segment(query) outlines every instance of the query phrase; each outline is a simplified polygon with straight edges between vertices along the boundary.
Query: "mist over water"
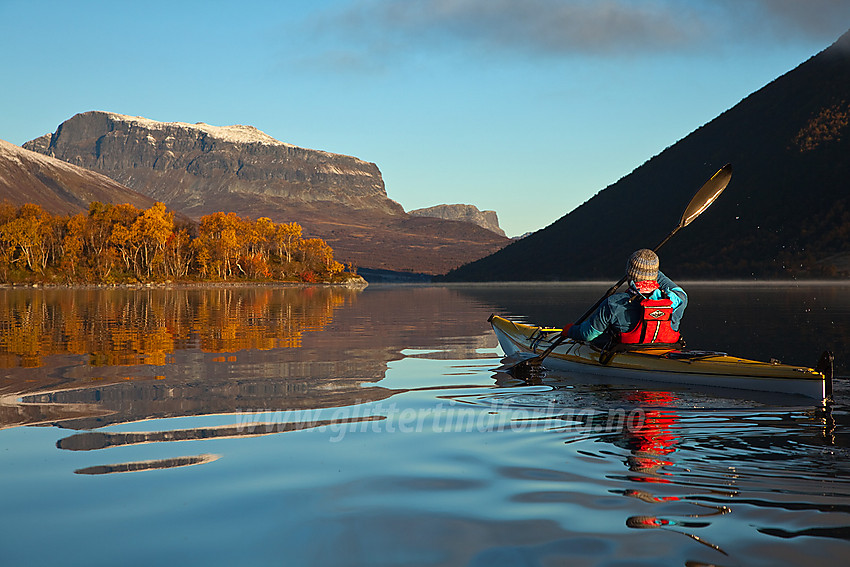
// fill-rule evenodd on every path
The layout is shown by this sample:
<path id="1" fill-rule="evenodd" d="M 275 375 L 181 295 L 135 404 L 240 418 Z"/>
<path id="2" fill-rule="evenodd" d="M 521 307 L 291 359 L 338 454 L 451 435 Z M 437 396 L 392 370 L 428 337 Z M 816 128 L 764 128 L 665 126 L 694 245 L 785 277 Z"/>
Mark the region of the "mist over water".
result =
<path id="1" fill-rule="evenodd" d="M 502 355 L 486 320 L 490 313 L 557 327 L 576 318 L 606 290 L 606 284 L 495 286 L 371 286 L 362 292 L 329 288 L 61 289 L 0 289 L 0 479 L 5 487 L 0 516 L 8 564 L 150 565 L 183 561 L 216 565 L 574 565 L 796 565 L 841 559 L 850 553 L 850 449 L 847 382 L 850 335 L 850 286 L 809 283 L 789 286 L 686 284 L 691 300 L 681 329 L 690 347 L 813 366 L 824 348 L 836 352 L 836 404 L 824 407 L 794 396 L 614 383 L 549 372 L 531 385 L 496 371 Z"/>

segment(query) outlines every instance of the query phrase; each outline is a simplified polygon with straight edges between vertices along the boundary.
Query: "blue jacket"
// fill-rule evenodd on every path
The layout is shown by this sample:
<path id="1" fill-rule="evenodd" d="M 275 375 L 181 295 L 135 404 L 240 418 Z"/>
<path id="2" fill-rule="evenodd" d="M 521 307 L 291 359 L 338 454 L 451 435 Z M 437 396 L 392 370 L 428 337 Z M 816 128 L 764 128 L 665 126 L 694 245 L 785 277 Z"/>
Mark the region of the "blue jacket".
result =
<path id="1" fill-rule="evenodd" d="M 620 333 L 627 332 L 636 326 L 642 317 L 642 309 L 639 301 L 629 301 L 638 291 L 631 285 L 629 291 L 622 293 L 616 293 L 610 296 L 581 324 L 572 326 L 568 332 L 568 338 L 588 342 L 602 335 L 608 330 Z M 687 295 L 684 290 L 659 271 L 657 280 L 660 289 L 653 291 L 647 298 L 652 299 L 660 299 L 664 296 L 669 297 L 672 303 L 673 311 L 671 318 L 671 328 L 677 331 L 687 304 Z"/>

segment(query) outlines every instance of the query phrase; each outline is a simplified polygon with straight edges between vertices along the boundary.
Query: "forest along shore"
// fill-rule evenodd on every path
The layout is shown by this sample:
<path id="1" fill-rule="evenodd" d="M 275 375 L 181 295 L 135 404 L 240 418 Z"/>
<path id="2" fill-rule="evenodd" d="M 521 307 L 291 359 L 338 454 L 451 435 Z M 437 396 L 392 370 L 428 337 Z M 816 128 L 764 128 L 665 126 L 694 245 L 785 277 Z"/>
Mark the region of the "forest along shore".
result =
<path id="1" fill-rule="evenodd" d="M 362 284 L 353 266 L 335 261 L 333 249 L 321 238 L 304 238 L 301 226 L 295 222 L 276 223 L 265 217 L 253 220 L 222 212 L 203 216 L 197 224 L 188 219 L 175 219 L 175 214 L 159 202 L 144 210 L 129 204 L 116 205 L 93 202 L 87 214 L 53 215 L 38 205 L 25 204 L 17 208 L 8 204 L 0 205 L 0 284 L 64 284 L 143 285 L 176 282 L 191 284 L 217 282 Z"/>

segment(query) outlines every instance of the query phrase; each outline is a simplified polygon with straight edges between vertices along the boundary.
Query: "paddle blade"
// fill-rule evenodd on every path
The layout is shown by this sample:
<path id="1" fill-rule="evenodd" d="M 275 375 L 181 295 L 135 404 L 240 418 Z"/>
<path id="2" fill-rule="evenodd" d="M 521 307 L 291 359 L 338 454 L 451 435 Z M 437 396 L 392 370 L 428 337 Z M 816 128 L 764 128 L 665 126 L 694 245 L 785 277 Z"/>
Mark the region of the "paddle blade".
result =
<path id="1" fill-rule="evenodd" d="M 504 357 L 501 361 L 501 365 L 493 370 L 496 372 L 505 372 L 510 374 L 516 366 L 524 365 L 531 359 L 538 358 L 538 356 L 530 353 L 516 353 L 512 355 Z"/>
<path id="2" fill-rule="evenodd" d="M 682 215 L 680 223 L 680 227 L 686 227 L 712 204 L 716 200 L 726 187 L 731 179 L 732 172 L 732 168 L 731 164 L 727 164 L 706 182 L 694 196 Z"/>

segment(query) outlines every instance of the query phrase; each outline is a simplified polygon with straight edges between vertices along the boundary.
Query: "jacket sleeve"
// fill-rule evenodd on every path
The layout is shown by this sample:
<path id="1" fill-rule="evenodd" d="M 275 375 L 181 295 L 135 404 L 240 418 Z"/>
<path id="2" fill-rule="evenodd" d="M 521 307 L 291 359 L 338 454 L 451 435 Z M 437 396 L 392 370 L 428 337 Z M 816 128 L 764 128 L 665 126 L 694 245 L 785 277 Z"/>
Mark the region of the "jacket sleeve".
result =
<path id="1" fill-rule="evenodd" d="M 608 299 L 600 305 L 592 315 L 579 325 L 573 325 L 568 332 L 568 337 L 572 339 L 587 342 L 592 340 L 603 334 L 613 320 L 612 311 Z"/>
<path id="2" fill-rule="evenodd" d="M 673 311 L 671 318 L 671 326 L 674 330 L 678 330 L 684 312 L 688 303 L 688 297 L 684 289 L 676 284 L 660 271 L 659 271 L 657 280 L 659 284 L 660 289 L 666 292 L 672 303 Z"/>

